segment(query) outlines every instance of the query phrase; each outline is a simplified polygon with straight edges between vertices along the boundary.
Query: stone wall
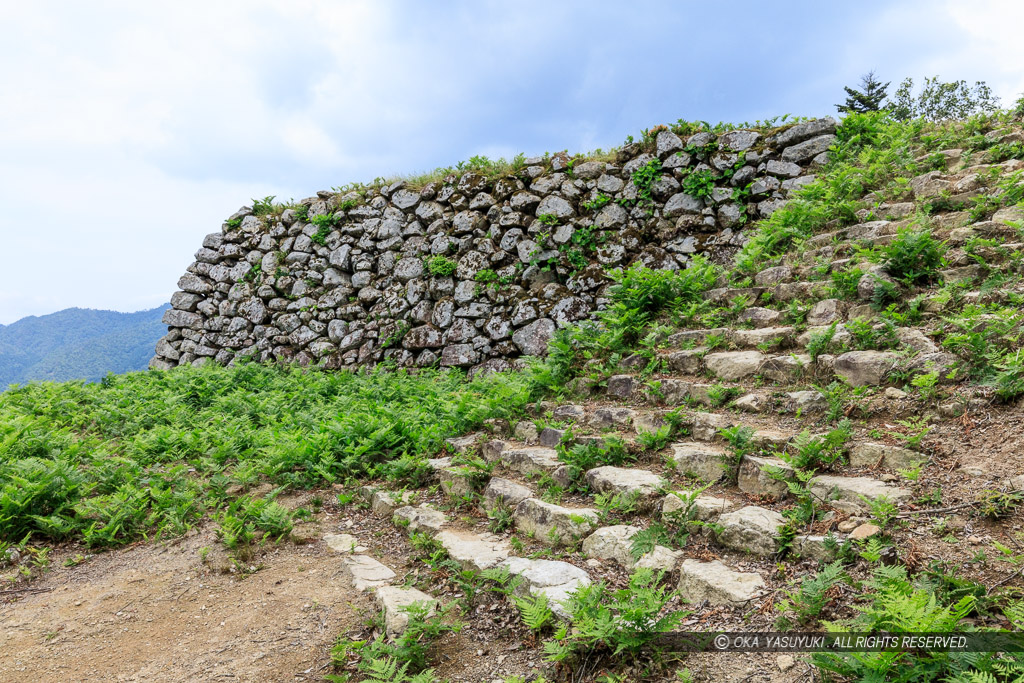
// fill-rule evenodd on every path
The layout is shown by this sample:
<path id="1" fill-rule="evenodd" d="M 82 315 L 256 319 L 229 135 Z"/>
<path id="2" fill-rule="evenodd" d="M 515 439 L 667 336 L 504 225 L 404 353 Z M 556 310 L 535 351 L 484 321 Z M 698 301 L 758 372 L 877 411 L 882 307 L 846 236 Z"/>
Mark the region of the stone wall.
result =
<path id="1" fill-rule="evenodd" d="M 744 228 L 779 208 L 791 191 L 812 181 L 814 169 L 824 163 L 837 124 L 831 119 L 819 119 L 772 131 L 735 130 L 717 136 L 703 131 L 684 139 L 665 129 L 645 145 L 629 144 L 617 151 L 612 162 L 570 158 L 564 154 L 528 159 L 518 174 L 495 179 L 475 173 L 454 174 L 415 190 L 401 182 L 350 193 L 321 192 L 291 208 L 258 216 L 247 206 L 229 218 L 218 232 L 208 235 L 179 283 L 164 319 L 170 330 L 158 343 L 151 367 L 163 369 L 211 360 L 227 364 L 240 355 L 340 368 L 391 360 L 401 366 L 507 367 L 518 356 L 543 354 L 555 328 L 590 316 L 603 302 L 606 269 L 641 262 L 652 268 L 683 269 L 695 253 L 724 263 L 744 241 Z"/>

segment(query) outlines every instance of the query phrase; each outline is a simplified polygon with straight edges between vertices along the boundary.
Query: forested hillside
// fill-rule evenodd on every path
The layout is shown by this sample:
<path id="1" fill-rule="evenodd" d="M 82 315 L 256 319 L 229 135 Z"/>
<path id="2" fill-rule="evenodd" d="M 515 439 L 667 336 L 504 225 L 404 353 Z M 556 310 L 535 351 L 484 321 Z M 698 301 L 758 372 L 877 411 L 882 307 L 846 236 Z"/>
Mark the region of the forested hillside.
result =
<path id="1" fill-rule="evenodd" d="M 75 308 L 71 308 L 48 315 L 27 317 L 7 326 L 0 326 L 0 387 L 36 380 L 62 381 L 76 379 L 97 381 L 110 372 L 119 373 L 145 369 L 155 343 L 166 330 L 160 320 L 167 305 L 132 313 Z"/>

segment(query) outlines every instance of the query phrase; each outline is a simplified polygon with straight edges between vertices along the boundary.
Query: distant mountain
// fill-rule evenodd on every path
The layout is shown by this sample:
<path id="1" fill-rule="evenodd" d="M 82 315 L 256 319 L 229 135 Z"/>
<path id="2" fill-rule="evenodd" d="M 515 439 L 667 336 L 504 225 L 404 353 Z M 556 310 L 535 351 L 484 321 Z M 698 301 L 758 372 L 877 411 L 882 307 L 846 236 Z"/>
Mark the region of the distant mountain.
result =
<path id="1" fill-rule="evenodd" d="M 7 326 L 0 325 L 0 392 L 11 384 L 39 380 L 65 381 L 73 379 L 100 380 L 109 372 L 117 374 L 146 368 L 154 352 L 155 343 L 168 331 L 161 319 L 169 304 L 157 308 L 133 313 L 73 308 L 42 316 L 29 316 Z"/>

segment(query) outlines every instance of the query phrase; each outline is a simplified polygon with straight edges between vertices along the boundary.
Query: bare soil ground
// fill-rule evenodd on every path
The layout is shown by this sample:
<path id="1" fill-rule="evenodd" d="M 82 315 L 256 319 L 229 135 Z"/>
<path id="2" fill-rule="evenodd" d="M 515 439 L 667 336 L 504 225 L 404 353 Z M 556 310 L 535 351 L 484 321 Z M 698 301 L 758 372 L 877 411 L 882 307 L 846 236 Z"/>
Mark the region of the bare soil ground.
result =
<path id="1" fill-rule="evenodd" d="M 147 544 L 96 555 L 77 567 L 59 566 L 71 551 L 57 552 L 51 571 L 30 585 L 48 592 L 25 594 L 21 599 L 0 606 L 0 681 L 282 681 L 321 679 L 329 660 L 329 649 L 338 633 L 363 619 L 370 607 L 369 599 L 355 591 L 342 579 L 339 563 L 322 544 L 299 546 L 288 544 L 265 553 L 258 561 L 264 568 L 244 577 L 209 570 L 200 560 L 200 548 L 215 546 L 211 529 L 168 543 Z"/>

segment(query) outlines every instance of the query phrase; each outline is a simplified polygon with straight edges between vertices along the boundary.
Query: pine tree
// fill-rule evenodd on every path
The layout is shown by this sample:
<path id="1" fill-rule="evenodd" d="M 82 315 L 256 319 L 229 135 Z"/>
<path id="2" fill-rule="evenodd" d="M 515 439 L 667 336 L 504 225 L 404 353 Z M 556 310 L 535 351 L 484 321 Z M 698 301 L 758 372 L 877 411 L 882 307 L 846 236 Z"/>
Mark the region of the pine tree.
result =
<path id="1" fill-rule="evenodd" d="M 881 110 L 883 101 L 887 95 L 887 89 L 890 84 L 889 82 L 883 83 L 876 79 L 873 70 L 861 77 L 861 90 L 857 90 L 850 87 L 844 87 L 847 97 L 844 104 L 836 105 L 837 109 L 840 113 L 861 113 Z"/>

